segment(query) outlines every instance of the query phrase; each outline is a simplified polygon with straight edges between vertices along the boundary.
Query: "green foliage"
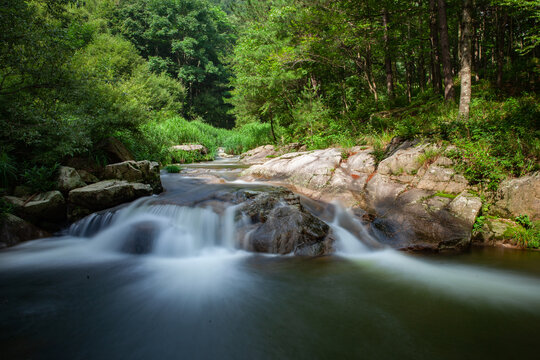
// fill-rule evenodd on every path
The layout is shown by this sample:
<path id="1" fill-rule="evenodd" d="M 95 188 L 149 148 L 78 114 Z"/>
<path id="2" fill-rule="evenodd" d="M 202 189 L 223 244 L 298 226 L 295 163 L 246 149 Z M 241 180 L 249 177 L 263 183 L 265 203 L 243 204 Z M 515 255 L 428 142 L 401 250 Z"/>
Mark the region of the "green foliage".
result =
<path id="1" fill-rule="evenodd" d="M 457 196 L 456 194 L 452 194 L 439 191 L 440 192 L 435 193 L 434 196 L 441 197 L 445 198 L 452 199 L 456 198 Z"/>
<path id="2" fill-rule="evenodd" d="M 5 189 L 10 187 L 17 178 L 17 169 L 14 161 L 9 155 L 7 151 L 1 149 L 0 154 L 0 188 Z"/>
<path id="3" fill-rule="evenodd" d="M 115 135 L 129 147 L 137 158 L 154 160 L 164 163 L 169 163 L 174 159 L 180 162 L 187 163 L 205 160 L 212 160 L 215 156 L 218 147 L 224 147 L 228 153 L 237 154 L 255 147 L 271 143 L 271 134 L 268 124 L 253 123 L 231 130 L 216 128 L 199 120 L 195 121 L 188 121 L 179 117 L 170 117 L 162 120 L 155 119 L 141 125 L 136 133 L 125 131 L 119 132 Z M 178 151 L 170 150 L 172 146 L 180 144 L 199 144 L 205 146 L 208 150 L 208 154 L 201 154 L 197 152 Z"/>
<path id="4" fill-rule="evenodd" d="M 425 152 L 420 155 L 417 160 L 420 166 L 428 165 L 432 163 L 440 154 L 441 153 L 440 149 L 428 148 L 430 149 L 425 150 Z"/>
<path id="5" fill-rule="evenodd" d="M 165 168 L 165 170 L 169 173 L 179 173 L 181 171 L 181 167 L 176 165 L 167 165 Z"/>
<path id="6" fill-rule="evenodd" d="M 476 219 L 474 224 L 473 225 L 472 231 L 473 235 L 476 235 L 482 233 L 484 225 L 485 225 L 486 217 L 484 216 L 478 216 Z"/>
<path id="7" fill-rule="evenodd" d="M 526 229 L 529 229 L 533 227 L 533 224 L 528 215 L 520 215 L 515 218 L 516 223 L 517 223 Z"/>
<path id="8" fill-rule="evenodd" d="M 3 198 L 0 198 L 0 220 L 13 212 L 13 205 Z"/>
<path id="9" fill-rule="evenodd" d="M 56 188 L 56 178 L 59 165 L 60 164 L 56 164 L 50 167 L 44 166 L 34 166 L 31 168 L 25 170 L 23 176 L 22 176 L 24 180 L 26 185 L 31 188 L 35 192 L 45 192 L 53 190 Z"/>
<path id="10" fill-rule="evenodd" d="M 517 245 L 526 248 L 532 248 L 536 249 L 540 248 L 540 224 L 534 223 L 529 229 L 519 225 L 514 227 L 509 228 L 505 234 L 506 235 L 511 237 Z"/>

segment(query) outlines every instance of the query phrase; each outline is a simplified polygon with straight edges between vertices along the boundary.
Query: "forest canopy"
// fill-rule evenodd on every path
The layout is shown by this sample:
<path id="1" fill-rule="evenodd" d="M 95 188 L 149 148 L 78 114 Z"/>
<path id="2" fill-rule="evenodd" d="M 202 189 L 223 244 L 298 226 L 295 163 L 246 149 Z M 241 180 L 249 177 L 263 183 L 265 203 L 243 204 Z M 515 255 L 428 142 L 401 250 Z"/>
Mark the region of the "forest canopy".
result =
<path id="1" fill-rule="evenodd" d="M 540 67 L 538 51 L 540 7 L 537 0 L 428 0 L 420 1 L 380 0 L 351 1 L 345 0 L 222 0 L 0 0 L 0 142 L 2 157 L 22 171 L 33 164 L 50 165 L 78 155 L 100 159 L 99 143 L 112 135 L 127 144 L 138 157 L 168 162 L 167 148 L 179 142 L 206 142 L 213 149 L 223 145 L 236 152 L 266 143 L 300 142 L 312 148 L 366 144 L 379 149 L 394 136 L 405 138 L 427 138 L 453 143 L 470 162 L 476 178 L 494 177 L 494 182 L 507 174 L 518 175 L 538 168 L 539 145 L 539 109 L 537 96 Z"/>

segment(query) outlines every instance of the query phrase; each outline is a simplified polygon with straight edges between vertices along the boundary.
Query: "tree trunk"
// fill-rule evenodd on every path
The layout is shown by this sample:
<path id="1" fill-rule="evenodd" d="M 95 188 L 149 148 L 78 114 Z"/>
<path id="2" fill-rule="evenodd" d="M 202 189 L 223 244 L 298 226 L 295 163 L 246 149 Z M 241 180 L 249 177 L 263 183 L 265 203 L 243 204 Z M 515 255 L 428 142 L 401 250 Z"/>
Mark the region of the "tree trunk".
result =
<path id="1" fill-rule="evenodd" d="M 441 79 L 440 68 L 439 47 L 438 34 L 437 15 L 436 0 L 429 0 L 430 26 L 430 33 L 431 55 L 431 80 L 434 91 L 438 94 L 441 92 Z"/>
<path id="2" fill-rule="evenodd" d="M 504 42 L 505 28 L 507 20 L 507 14 L 502 15 L 502 10 L 499 6 L 496 11 L 497 11 L 497 25 L 496 48 L 496 59 L 497 65 L 496 82 L 497 88 L 502 89 L 502 82 L 504 59 Z"/>
<path id="3" fill-rule="evenodd" d="M 461 66 L 460 76 L 461 80 L 461 88 L 459 110 L 459 119 L 463 120 L 467 120 L 469 116 L 471 96 L 471 74 L 472 52 L 472 0 L 463 0 L 462 26 L 462 31 L 460 40 Z"/>
<path id="4" fill-rule="evenodd" d="M 419 49 L 418 64 L 418 78 L 420 90 L 423 92 L 425 91 L 426 81 L 425 63 L 424 58 L 424 48 L 423 44 L 421 44 Z"/>
<path id="5" fill-rule="evenodd" d="M 454 101 L 454 92 L 452 74 L 452 65 L 450 53 L 450 48 L 449 41 L 447 20 L 446 9 L 446 0 L 438 0 L 438 15 L 440 36 L 441 54 L 442 62 L 443 66 L 444 82 L 444 97 L 446 101 Z"/>
<path id="6" fill-rule="evenodd" d="M 378 102 L 378 96 L 377 87 L 372 71 L 372 63 L 371 48 L 371 44 L 368 42 L 367 46 L 365 60 L 366 70 L 365 72 L 367 81 L 371 92 L 373 93 L 375 102 Z"/>
<path id="7" fill-rule="evenodd" d="M 390 99 L 394 99 L 394 87 L 393 78 L 392 63 L 390 54 L 389 33 L 389 15 L 387 9 L 383 9 L 382 14 L 383 25 L 384 31 L 384 36 L 383 36 L 385 51 L 385 67 L 386 77 L 387 93 Z"/>

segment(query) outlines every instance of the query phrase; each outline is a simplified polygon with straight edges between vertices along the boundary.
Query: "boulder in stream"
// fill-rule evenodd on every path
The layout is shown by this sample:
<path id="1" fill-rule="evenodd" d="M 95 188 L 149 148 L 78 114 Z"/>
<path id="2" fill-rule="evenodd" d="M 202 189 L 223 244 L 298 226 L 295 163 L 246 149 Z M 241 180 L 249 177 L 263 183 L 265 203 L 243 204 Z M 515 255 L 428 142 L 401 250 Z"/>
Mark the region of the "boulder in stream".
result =
<path id="1" fill-rule="evenodd" d="M 50 234 L 45 231 L 38 228 L 34 225 L 12 214 L 7 214 L 4 216 L 0 217 L 0 233 L 3 235 L 0 239 L 0 249 L 6 247 L 13 246 L 21 242 L 50 236 Z"/>
<path id="2" fill-rule="evenodd" d="M 141 197 L 151 195 L 153 191 L 151 186 L 147 184 L 137 183 L 120 180 L 106 180 L 84 187 L 72 190 L 69 194 L 68 201 L 68 216 L 71 221 L 76 220 L 88 215 L 93 212 L 113 207 L 126 202 L 129 202 Z"/>
<path id="3" fill-rule="evenodd" d="M 332 252 L 332 244 L 333 240 L 330 234 L 330 229 L 328 225 L 304 209 L 298 196 L 290 191 L 283 188 L 277 188 L 270 191 L 257 194 L 243 203 L 239 206 L 238 213 L 249 220 L 239 230 L 240 242 L 243 248 L 252 251 L 279 254 L 286 254 L 293 253 L 297 255 L 315 256 L 324 255 Z"/>
<path id="4" fill-rule="evenodd" d="M 157 162 L 153 162 L 146 160 L 141 161 L 128 161 L 107 165 L 104 171 L 103 177 L 106 179 L 114 179 L 147 184 L 151 185 L 154 193 L 158 193 L 162 191 L 162 186 L 160 178 L 159 165 Z"/>

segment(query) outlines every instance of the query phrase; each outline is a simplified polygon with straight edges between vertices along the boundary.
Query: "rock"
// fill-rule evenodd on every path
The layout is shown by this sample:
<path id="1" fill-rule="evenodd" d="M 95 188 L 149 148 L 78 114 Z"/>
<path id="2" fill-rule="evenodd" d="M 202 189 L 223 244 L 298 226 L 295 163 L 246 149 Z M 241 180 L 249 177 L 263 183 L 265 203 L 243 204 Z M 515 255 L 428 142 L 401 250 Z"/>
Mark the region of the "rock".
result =
<path id="1" fill-rule="evenodd" d="M 53 222 L 59 222 L 66 219 L 66 203 L 61 191 L 51 191 L 24 198 L 9 196 L 4 197 L 14 206 L 14 212 L 19 216 L 29 221 L 34 222 L 48 221 Z"/>
<path id="2" fill-rule="evenodd" d="M 110 137 L 102 141 L 97 147 L 102 150 L 106 153 L 109 162 L 114 163 L 135 160 L 135 159 L 129 150 L 125 146 L 124 144 L 117 139 L 112 137 Z"/>
<path id="3" fill-rule="evenodd" d="M 217 147 L 217 157 L 220 158 L 231 158 L 235 156 L 233 155 L 227 154 L 224 148 L 223 147 L 219 147 L 218 149 Z"/>
<path id="4" fill-rule="evenodd" d="M 0 248 L 13 246 L 21 242 L 50 236 L 50 234 L 45 231 L 38 228 L 32 224 L 18 217 L 11 214 L 7 214 L 0 218 Z"/>
<path id="5" fill-rule="evenodd" d="M 76 188 L 82 187 L 87 185 L 81 178 L 78 172 L 74 168 L 63 166 L 61 166 L 58 171 L 57 186 L 60 191 L 66 194 L 70 191 Z"/>
<path id="6" fill-rule="evenodd" d="M 278 154 L 273 145 L 264 145 L 266 146 L 261 146 L 251 150 L 241 155 L 241 162 L 245 164 L 262 164 L 268 161 L 277 156 Z"/>
<path id="7" fill-rule="evenodd" d="M 171 152 L 172 151 L 179 151 L 194 152 L 198 152 L 205 155 L 208 153 L 208 149 L 202 145 L 196 144 L 186 144 L 184 145 L 175 145 L 170 147 Z"/>
<path id="8" fill-rule="evenodd" d="M 239 206 L 239 213 L 251 220 L 239 230 L 241 237 L 240 242 L 246 250 L 269 253 L 283 254 L 294 253 L 298 255 L 305 255 L 314 256 L 327 254 L 332 251 L 332 241 L 329 226 L 304 209 L 298 196 L 283 188 L 277 189 L 259 194 Z"/>
<path id="9" fill-rule="evenodd" d="M 465 190 L 469 185 L 467 180 L 461 175 L 456 173 L 454 169 L 448 166 L 452 166 L 452 160 L 445 157 L 441 157 L 431 164 L 427 170 L 415 185 L 421 189 L 437 191 L 452 194 L 458 194 Z"/>
<path id="10" fill-rule="evenodd" d="M 481 199 L 471 194 L 464 190 L 460 195 L 455 198 L 449 205 L 449 210 L 457 217 L 463 220 L 471 229 L 482 207 L 482 203 Z"/>
<path id="11" fill-rule="evenodd" d="M 257 165 L 253 166 L 242 173 L 244 175 L 251 175 L 261 177 L 268 179 L 283 179 L 290 183 L 300 186 L 312 189 L 322 189 L 328 185 L 336 169 L 339 165 L 341 161 L 341 149 L 330 148 L 325 150 L 319 150 L 304 152 L 290 153 L 271 160 L 261 165 Z"/>
<path id="12" fill-rule="evenodd" d="M 501 183 L 492 200 L 493 205 L 490 209 L 491 214 L 503 217 L 513 218 L 520 215 L 528 215 L 532 221 L 540 220 L 540 172 L 515 179 L 507 180 Z"/>
<path id="13" fill-rule="evenodd" d="M 84 187 L 72 190 L 69 194 L 68 201 L 68 216 L 71 221 L 85 216 L 93 212 L 113 207 L 123 203 L 132 201 L 140 197 L 147 196 L 152 194 L 152 187 L 147 184 L 136 183 L 118 180 L 106 180 Z"/>
<path id="14" fill-rule="evenodd" d="M 81 170 L 77 170 L 82 180 L 83 181 L 87 184 L 92 184 L 100 181 L 96 176 L 86 170 L 80 169 Z"/>
<path id="15" fill-rule="evenodd" d="M 484 243 L 494 245 L 500 242 L 503 242 L 509 238 L 508 234 L 508 230 L 513 227 L 517 227 L 517 224 L 511 220 L 499 218 L 493 219 L 487 217 L 479 235 L 476 236 L 476 240 L 480 240 Z"/>
<path id="16" fill-rule="evenodd" d="M 162 191 L 162 187 L 159 170 L 159 164 L 156 162 L 152 162 L 146 160 L 142 161 L 127 161 L 119 163 L 107 165 L 102 176 L 106 179 L 111 179 L 124 180 L 130 182 L 137 182 L 151 185 L 154 193 L 158 193 Z"/>
<path id="17" fill-rule="evenodd" d="M 434 192 L 420 189 L 411 189 L 399 195 L 395 201 L 389 201 L 388 205 L 373 224 L 386 235 L 386 244 L 399 249 L 418 251 L 436 251 L 459 250 L 465 249 L 470 245 L 472 225 L 470 221 L 473 211 L 466 206 L 471 206 L 474 210 L 476 215 L 480 208 L 476 202 L 477 198 L 471 198 L 467 195 L 463 195 L 458 201 L 443 197 L 434 196 Z"/>

